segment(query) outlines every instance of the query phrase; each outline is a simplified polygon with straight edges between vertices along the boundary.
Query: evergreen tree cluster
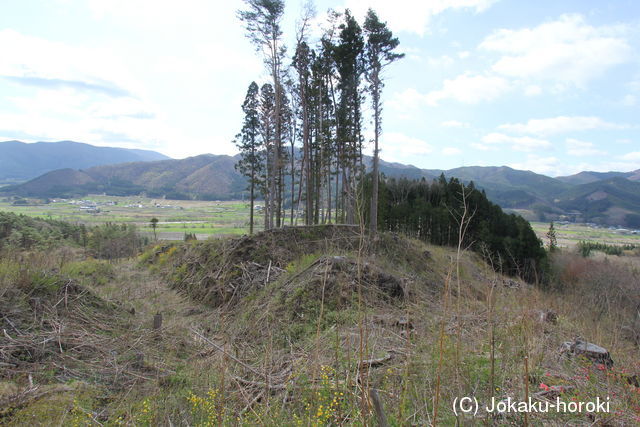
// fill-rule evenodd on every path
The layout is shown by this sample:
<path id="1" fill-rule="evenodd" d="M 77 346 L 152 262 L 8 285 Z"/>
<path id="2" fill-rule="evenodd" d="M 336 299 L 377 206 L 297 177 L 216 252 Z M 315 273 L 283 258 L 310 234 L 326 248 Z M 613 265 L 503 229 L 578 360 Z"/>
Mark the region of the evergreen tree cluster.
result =
<path id="1" fill-rule="evenodd" d="M 497 269 L 532 281 L 537 280 L 546 256 L 541 243 L 526 220 L 516 215 L 506 215 L 471 184 L 466 186 L 454 179 L 447 182 L 444 177 L 434 182 L 389 179 L 379 181 L 379 137 L 382 131 L 382 95 L 385 67 L 404 56 L 395 52 L 400 42 L 370 8 L 362 27 L 348 9 L 341 13 L 332 11 L 317 43 L 309 42 L 309 26 L 314 16 L 313 6 L 306 4 L 298 26 L 293 54 L 289 59 L 283 43 L 280 23 L 284 13 L 284 0 L 245 0 L 246 9 L 238 13 L 256 50 L 263 58 L 271 80 L 260 86 L 254 82 L 250 83 L 243 106 L 244 121 L 235 141 L 240 151 L 240 159 L 236 167 L 248 179 L 251 205 L 251 233 L 253 229 L 254 200 L 260 195 L 263 199 L 264 229 L 284 226 L 287 216 L 291 225 L 299 220 L 307 225 L 334 222 L 353 224 L 364 218 L 373 234 L 378 230 L 399 231 L 439 245 L 456 245 L 461 240 L 460 223 L 465 222 L 465 232 L 461 244 L 485 255 Z M 372 122 L 374 155 L 371 174 L 366 175 L 363 154 L 363 122 Z M 363 105 L 370 100 L 370 117 L 363 117 Z"/>
<path id="2" fill-rule="evenodd" d="M 289 57 L 283 43 L 281 25 L 285 5 L 283 0 L 245 0 L 245 9 L 237 13 L 245 26 L 248 37 L 264 60 L 271 79 L 260 86 L 255 81 L 249 85 L 243 105 L 244 121 L 235 142 L 242 156 L 235 167 L 248 179 L 251 205 L 250 229 L 253 233 L 254 200 L 258 197 L 264 198 L 264 229 L 283 226 L 288 218 L 291 225 L 300 221 L 307 225 L 330 222 L 357 223 L 356 209 L 365 168 L 363 157 L 363 104 L 368 97 L 371 101 L 374 130 L 374 167 L 377 171 L 378 140 L 381 130 L 383 71 L 387 65 L 404 55 L 393 52 L 399 43 L 384 23 L 370 9 L 362 27 L 348 9 L 341 13 L 330 11 L 329 20 L 320 38 L 314 43 L 309 40 L 309 26 L 315 14 L 312 4 L 305 5 L 297 29 L 293 54 Z"/>
<path id="3" fill-rule="evenodd" d="M 149 244 L 149 240 L 145 237 L 140 236 L 136 226 L 132 224 L 123 224 L 108 223 L 94 227 L 89 230 L 86 246 L 93 257 L 104 259 L 114 259 L 131 257 L 137 255 L 145 245 Z"/>
<path id="4" fill-rule="evenodd" d="M 51 219 L 35 218 L 20 214 L 20 215 L 8 212 L 0 212 L 0 250 L 7 247 L 27 250 L 37 248 L 47 248 L 60 245 L 65 242 L 77 244 L 81 244 L 83 237 L 87 231 L 85 227 Z"/>
<path id="5" fill-rule="evenodd" d="M 517 215 L 504 213 L 501 208 L 488 200 L 484 192 L 477 190 L 472 182 L 466 185 L 455 178 L 448 180 L 443 175 L 435 181 L 399 179 L 391 178 L 381 180 L 378 206 L 379 230 L 401 232 L 436 245 L 456 246 L 461 236 L 460 230 L 463 226 L 464 235 L 461 247 L 470 249 L 482 255 L 498 270 L 510 275 L 516 275 L 530 282 L 543 282 L 546 268 L 546 253 L 542 243 L 526 220 Z M 365 194 L 371 191 L 371 186 L 369 182 L 365 187 Z"/>
<path id="6" fill-rule="evenodd" d="M 639 246 L 631 244 L 617 245 L 612 245 L 600 242 L 588 241 L 585 240 L 578 242 L 576 249 L 577 248 L 578 253 L 584 257 L 589 257 L 592 251 L 598 251 L 608 255 L 622 256 L 624 253 L 624 251 L 629 251 L 637 249 Z"/>
<path id="7" fill-rule="evenodd" d="M 85 248 L 91 256 L 98 258 L 111 259 L 134 256 L 148 243 L 148 239 L 140 235 L 135 225 L 107 223 L 99 226 L 88 227 L 83 224 L 76 224 L 45 218 L 35 218 L 20 214 L 20 215 L 8 212 L 0 212 L 0 250 L 24 250 L 49 249 L 65 245 L 80 246 Z"/>

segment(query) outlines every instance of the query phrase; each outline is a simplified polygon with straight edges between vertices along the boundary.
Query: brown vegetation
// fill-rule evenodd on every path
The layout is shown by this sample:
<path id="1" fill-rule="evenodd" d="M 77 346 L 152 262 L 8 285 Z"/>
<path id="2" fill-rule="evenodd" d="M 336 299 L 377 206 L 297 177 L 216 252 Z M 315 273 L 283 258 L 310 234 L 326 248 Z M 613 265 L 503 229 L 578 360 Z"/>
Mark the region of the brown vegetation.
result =
<path id="1" fill-rule="evenodd" d="M 2 369 L 0 398 L 9 408 L 0 415 L 2 422 L 18 424 L 33 417 L 55 424 L 118 425 L 238 424 L 253 425 L 371 425 L 383 416 L 390 425 L 446 425 L 475 421 L 469 417 L 456 417 L 450 408 L 454 398 L 471 395 L 484 404 L 495 398 L 587 400 L 611 397 L 611 414 L 532 414 L 527 422 L 549 425 L 629 425 L 638 421 L 638 344 L 634 335 L 638 271 L 635 257 L 588 259 L 561 252 L 554 258 L 557 288 L 546 291 L 496 273 L 475 254 L 457 252 L 382 232 L 371 242 L 354 227 L 306 227 L 271 231 L 237 239 L 166 244 L 151 248 L 137 262 L 121 261 L 104 270 L 110 278 L 99 283 L 93 279 L 101 268 L 79 268 L 80 260 L 63 265 L 54 257 L 29 260 L 30 274 L 20 273 L 19 265 L 3 260 L 0 276 L 1 326 L 10 338 L 0 337 Z M 580 340 L 597 344 L 607 350 L 614 365 L 582 358 L 578 351 L 561 352 L 561 344 Z M 523 415 L 511 414 L 495 418 L 484 413 L 477 421 L 495 425 L 524 423 Z M 156 312 L 163 315 L 162 329 L 152 329 Z M 40 296 L 43 307 L 33 308 L 28 301 Z M 43 276 L 51 286 L 45 293 L 39 282 Z M 19 358 L 18 345 L 26 356 Z"/>

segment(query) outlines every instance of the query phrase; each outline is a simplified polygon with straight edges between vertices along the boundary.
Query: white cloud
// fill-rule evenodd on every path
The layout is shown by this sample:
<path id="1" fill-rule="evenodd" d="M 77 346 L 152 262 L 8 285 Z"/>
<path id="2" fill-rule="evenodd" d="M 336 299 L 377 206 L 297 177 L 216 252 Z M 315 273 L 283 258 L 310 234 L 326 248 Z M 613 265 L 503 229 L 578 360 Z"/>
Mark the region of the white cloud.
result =
<path id="1" fill-rule="evenodd" d="M 445 80 L 441 89 L 424 94 L 418 91 L 414 88 L 405 89 L 404 91 L 395 93 L 388 102 L 388 106 L 404 115 L 405 117 L 409 116 L 411 112 L 424 105 L 432 106 L 436 106 L 442 101 L 448 99 L 452 99 L 462 103 L 471 104 L 476 104 L 482 101 L 491 101 L 509 89 L 508 83 L 504 78 L 479 75 L 472 75 L 465 73 L 454 78 Z"/>
<path id="2" fill-rule="evenodd" d="M 387 21 L 391 30 L 400 32 L 402 31 L 415 33 L 421 36 L 424 35 L 432 17 L 449 10 L 470 10 L 476 13 L 483 12 L 498 0 L 444 0 L 430 1 L 396 0 L 392 2 L 385 0 L 369 0 L 367 3 L 360 0 L 346 0 L 345 7 L 351 9 L 355 16 L 360 17 L 364 16 L 368 8 L 372 8 L 378 13 L 380 17 Z"/>
<path id="3" fill-rule="evenodd" d="M 442 89 L 431 92 L 424 96 L 424 100 L 428 105 L 435 106 L 441 101 L 447 99 L 451 99 L 468 104 L 475 104 L 484 101 L 489 101 L 493 100 L 505 92 L 509 89 L 509 85 L 507 81 L 501 77 L 480 75 L 472 75 L 469 73 L 465 73 L 454 78 L 445 80 L 443 84 Z"/>
<path id="4" fill-rule="evenodd" d="M 428 57 L 427 60 L 428 65 L 432 67 L 438 67 L 445 68 L 450 66 L 454 63 L 454 59 L 447 55 L 443 55 L 439 57 Z"/>
<path id="5" fill-rule="evenodd" d="M 515 137 L 499 133 L 491 133 L 486 135 L 482 138 L 482 142 L 486 144 L 509 144 L 512 150 L 528 152 L 544 149 L 549 149 L 551 145 L 550 141 L 529 137 L 530 136 Z"/>
<path id="6" fill-rule="evenodd" d="M 498 149 L 494 146 L 491 146 L 479 143 L 471 143 L 470 145 L 471 147 L 481 151 L 492 151 Z"/>
<path id="7" fill-rule="evenodd" d="M 126 66 L 117 55 L 106 49 L 72 46 L 36 37 L 24 35 L 13 30 L 5 29 L 0 32 L 0 76 L 13 82 L 28 86 L 44 88 L 69 88 L 77 91 L 92 92 L 109 96 L 125 96 L 136 92 L 140 86 L 128 71 Z"/>
<path id="8" fill-rule="evenodd" d="M 420 107 L 426 104 L 425 95 L 421 93 L 414 88 L 408 88 L 400 92 L 395 92 L 387 102 L 386 105 L 387 109 L 395 112 L 403 119 L 411 118 Z"/>
<path id="9" fill-rule="evenodd" d="M 525 78 L 556 81 L 568 85 L 582 86 L 591 80 L 600 76 L 609 68 L 629 61 L 632 56 L 632 49 L 625 37 L 626 28 L 622 26 L 607 26 L 595 27 L 587 24 L 582 15 L 563 15 L 557 20 L 544 23 L 536 27 L 517 30 L 502 29 L 496 31 L 481 42 L 480 49 L 504 55 L 491 67 L 494 71 L 502 75 L 520 79 Z"/>
<path id="10" fill-rule="evenodd" d="M 623 160 L 632 161 L 640 161 L 640 151 L 635 151 L 637 152 L 630 152 L 625 154 L 619 157 Z"/>
<path id="11" fill-rule="evenodd" d="M 441 150 L 443 155 L 450 156 L 458 155 L 462 153 L 462 150 L 459 149 L 454 147 L 446 147 Z"/>
<path id="12" fill-rule="evenodd" d="M 386 132 L 382 135 L 381 148 L 382 146 L 381 155 L 385 160 L 403 162 L 415 160 L 415 156 L 427 155 L 434 151 L 434 147 L 425 141 L 418 138 L 412 137 L 400 132 Z"/>
<path id="13" fill-rule="evenodd" d="M 183 0 L 179 2 L 168 0 L 138 0 L 134 1 L 126 0 L 87 0 L 88 5 L 93 17 L 99 20 L 116 20 L 122 23 L 139 27 L 159 29 L 165 29 L 169 27 L 173 30 L 179 28 L 184 31 L 197 31 L 204 26 L 211 25 L 212 16 L 229 15 L 233 16 L 234 11 L 244 6 L 239 2 L 213 2 L 209 0 Z"/>
<path id="14" fill-rule="evenodd" d="M 448 120 L 450 121 L 445 121 L 441 123 L 442 128 L 443 127 L 454 128 L 464 128 L 469 127 L 469 123 L 462 122 L 455 120 Z"/>
<path id="15" fill-rule="evenodd" d="M 622 100 L 622 105 L 630 107 L 633 106 L 635 106 L 637 102 L 637 99 L 635 95 L 627 94 L 629 95 L 624 96 Z"/>
<path id="16" fill-rule="evenodd" d="M 170 142 L 185 139 L 167 123 L 167 119 L 154 104 L 144 99 L 145 88 L 129 71 L 121 57 L 106 49 L 74 46 L 22 34 L 12 30 L 2 30 L 0 34 L 0 77 L 18 86 L 29 87 L 29 91 L 20 90 L 18 96 L 4 97 L 4 108 L 0 110 L 0 132 L 28 140 L 56 140 L 69 139 L 103 145 L 152 148 L 167 152 Z"/>
<path id="17" fill-rule="evenodd" d="M 403 46 L 399 46 L 399 51 L 405 54 L 405 58 L 418 62 L 423 62 L 424 60 L 423 53 L 421 49 L 415 47 L 409 46 Z M 317 38 L 319 38 L 323 35 L 318 33 Z"/>
<path id="18" fill-rule="evenodd" d="M 565 142 L 568 154 L 574 156 L 582 157 L 587 156 L 606 155 L 606 152 L 605 152 L 596 148 L 595 144 L 592 143 L 571 138 L 567 138 Z"/>
<path id="19" fill-rule="evenodd" d="M 14 99 L 16 105 L 25 105 L 25 108 L 18 108 L 17 113 L 0 113 L 0 121 L 3 133 L 7 133 L 31 140 L 58 140 L 67 139 L 86 142 L 101 146 L 120 146 L 134 148 L 152 148 L 168 153 L 172 142 L 183 139 L 181 135 L 167 123 L 165 116 L 140 105 L 139 101 L 126 98 L 119 98 L 112 101 L 96 102 L 91 98 L 67 89 L 63 91 L 38 91 L 35 97 Z"/>
<path id="20" fill-rule="evenodd" d="M 412 46 L 402 46 L 401 49 L 405 54 L 420 54 L 422 53 L 422 49 L 418 47 Z"/>
<path id="21" fill-rule="evenodd" d="M 583 162 L 576 164 L 563 164 L 559 166 L 558 171 L 555 175 L 568 175 L 577 173 L 583 171 L 608 172 L 611 171 L 622 171 L 622 172 L 635 170 L 640 166 L 638 163 L 621 161 L 604 161 L 606 162 L 594 163 Z"/>
<path id="22" fill-rule="evenodd" d="M 527 123 L 505 124 L 499 126 L 498 128 L 507 131 L 526 134 L 547 135 L 579 131 L 602 129 L 608 130 L 621 129 L 627 128 L 629 126 L 607 122 L 597 117 L 589 116 L 558 116 L 558 117 L 542 119 L 530 119 Z"/>
<path id="23" fill-rule="evenodd" d="M 458 53 L 458 57 L 461 59 L 465 59 L 469 57 L 470 56 L 470 52 L 468 51 L 462 51 Z"/>
<path id="24" fill-rule="evenodd" d="M 528 154 L 525 161 L 512 163 L 508 165 L 515 169 L 532 171 L 541 174 L 556 176 L 563 174 L 566 170 L 566 165 L 563 165 L 561 161 L 557 158 L 552 156 L 548 157 L 544 157 L 534 154 Z"/>
<path id="25" fill-rule="evenodd" d="M 542 93 L 542 89 L 537 85 L 529 85 L 525 88 L 524 92 L 526 96 L 536 96 L 541 94 Z"/>
<path id="26" fill-rule="evenodd" d="M 91 0 L 84 18 L 89 22 L 102 21 L 95 27 L 111 29 L 105 37 L 103 31 L 76 38 L 70 43 L 55 41 L 60 34 L 52 30 L 42 31 L 39 37 L 8 29 L 0 30 L 0 84 L 12 86 L 18 95 L 5 96 L 0 106 L 0 132 L 13 138 L 29 140 L 73 139 L 97 145 L 126 146 L 144 146 L 177 157 L 205 152 L 232 153 L 236 151 L 231 141 L 240 123 L 241 105 L 248 83 L 253 79 L 259 81 L 265 69 L 258 55 L 254 54 L 235 18 L 235 11 L 241 4 L 211 2 L 207 0 L 189 0 L 177 7 L 176 2 L 144 0 L 133 2 L 118 0 L 106 2 Z M 211 27 L 211 16 L 219 17 L 220 25 Z"/>

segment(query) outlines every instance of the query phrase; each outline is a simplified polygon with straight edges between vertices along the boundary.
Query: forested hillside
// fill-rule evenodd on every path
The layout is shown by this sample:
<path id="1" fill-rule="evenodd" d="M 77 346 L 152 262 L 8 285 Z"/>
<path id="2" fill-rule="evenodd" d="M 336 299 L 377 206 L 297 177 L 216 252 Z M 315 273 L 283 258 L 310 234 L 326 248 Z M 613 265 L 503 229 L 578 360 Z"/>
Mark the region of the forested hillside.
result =
<path id="1" fill-rule="evenodd" d="M 133 195 L 144 193 L 151 197 L 174 199 L 201 199 L 208 200 L 241 198 L 246 181 L 234 169 L 235 159 L 229 156 L 202 155 L 179 160 L 167 160 L 152 162 L 138 162 L 94 167 L 79 171 L 68 169 L 53 171 L 23 184 L 1 188 L 0 193 L 11 194 L 26 197 L 76 197 L 88 194 Z"/>
<path id="2" fill-rule="evenodd" d="M 442 174 L 440 179 L 432 182 L 401 179 L 391 179 L 381 182 L 379 205 L 379 226 L 380 230 L 399 232 L 438 245 L 457 246 L 473 250 L 481 255 L 497 269 L 510 275 L 517 275 L 531 282 L 543 282 L 547 273 L 546 256 L 545 250 L 528 222 L 518 215 L 504 213 L 499 206 L 490 202 L 483 191 L 479 191 L 473 184 L 465 185 L 455 178 L 447 181 Z"/>

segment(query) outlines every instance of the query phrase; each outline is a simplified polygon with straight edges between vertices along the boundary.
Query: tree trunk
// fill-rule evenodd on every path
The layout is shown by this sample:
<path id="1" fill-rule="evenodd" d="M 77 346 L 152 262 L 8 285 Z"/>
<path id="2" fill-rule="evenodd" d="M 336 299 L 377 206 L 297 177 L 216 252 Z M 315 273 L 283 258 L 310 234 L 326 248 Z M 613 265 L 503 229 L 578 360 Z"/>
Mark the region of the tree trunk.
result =
<path id="1" fill-rule="evenodd" d="M 276 210 L 275 215 L 276 227 L 281 227 L 281 220 L 282 200 L 280 190 L 280 179 L 282 166 L 281 157 L 282 133 L 281 101 L 282 91 L 280 84 L 278 42 L 276 35 L 272 34 L 272 77 L 274 82 L 275 96 L 275 135 L 274 166 L 272 184 L 272 193 L 273 208 Z M 276 199 L 273 199 L 274 194 Z M 273 216 L 273 212 L 270 214 Z"/>
<path id="2" fill-rule="evenodd" d="M 379 179 L 379 137 L 380 123 L 379 94 L 379 83 L 376 75 L 374 75 L 374 83 L 372 92 L 374 112 L 374 151 L 372 173 L 372 190 L 370 216 L 370 230 L 372 234 L 375 234 L 377 230 Z"/>
<path id="3" fill-rule="evenodd" d="M 313 192 L 312 188 L 312 170 L 311 172 L 312 165 L 310 145 L 310 134 L 309 125 L 308 108 L 306 100 L 305 98 L 303 101 L 303 146 L 305 151 L 305 155 L 307 159 L 306 174 L 306 194 L 305 225 L 311 225 L 311 215 L 313 207 L 313 201 L 312 196 Z"/>
<path id="4" fill-rule="evenodd" d="M 328 169 L 327 178 L 326 176 L 327 182 L 327 222 L 331 223 L 332 217 L 332 194 L 331 190 L 332 186 L 331 174 L 332 176 L 331 165 L 331 158 L 329 158 L 329 162 L 327 167 Z"/>
<path id="5" fill-rule="evenodd" d="M 254 184 L 255 178 L 255 167 L 252 167 L 251 172 L 250 195 L 250 235 L 254 234 L 253 233 L 254 225 L 254 192 L 255 182 Z"/>
<path id="6" fill-rule="evenodd" d="M 294 205 L 295 183 L 295 143 L 296 139 L 295 137 L 297 129 L 296 128 L 296 121 L 292 117 L 292 123 L 290 124 L 291 138 L 291 194 L 290 201 L 291 205 L 290 210 L 290 226 L 293 226 L 294 216 Z M 295 110 L 294 108 L 291 110 Z"/>

